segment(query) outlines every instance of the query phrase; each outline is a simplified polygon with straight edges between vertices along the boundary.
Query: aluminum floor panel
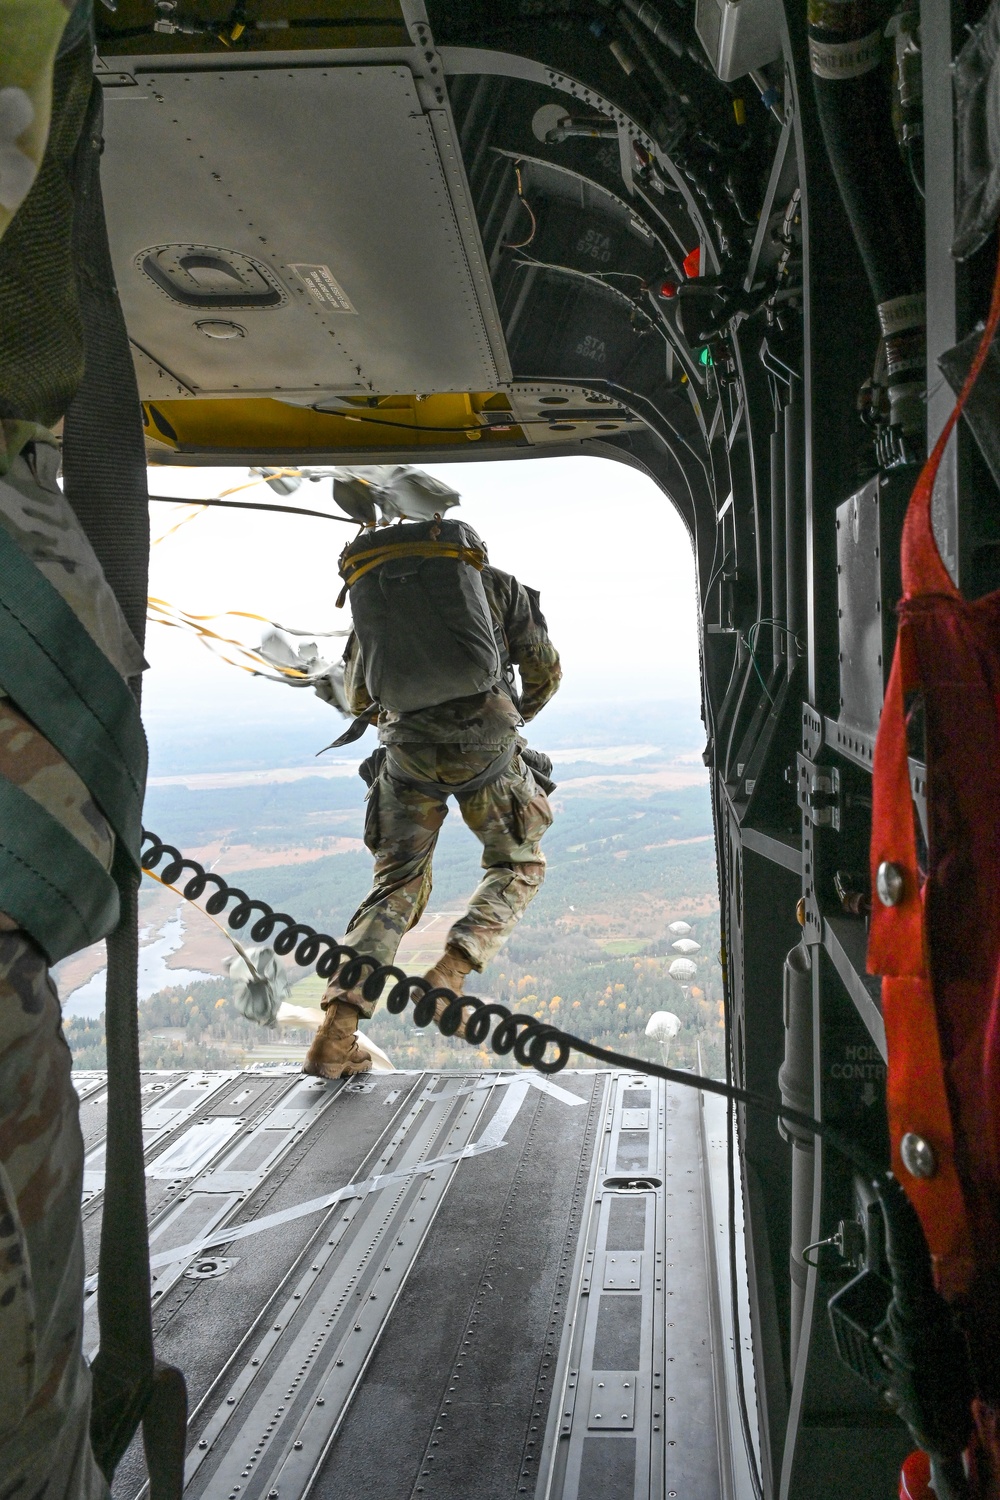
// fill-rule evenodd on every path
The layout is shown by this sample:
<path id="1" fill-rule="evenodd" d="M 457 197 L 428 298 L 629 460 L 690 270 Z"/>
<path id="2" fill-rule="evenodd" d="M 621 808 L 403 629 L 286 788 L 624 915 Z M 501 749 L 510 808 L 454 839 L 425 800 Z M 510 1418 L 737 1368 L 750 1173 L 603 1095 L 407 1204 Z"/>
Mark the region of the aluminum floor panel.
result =
<path id="1" fill-rule="evenodd" d="M 581 1100 L 577 1107 L 532 1088 L 508 1133 L 506 1149 L 468 1162 L 436 1221 L 362 1387 L 316 1484 L 315 1500 L 330 1500 L 348 1493 L 376 1493 L 404 1500 L 423 1495 L 429 1500 L 498 1500 L 534 1489 L 535 1444 L 548 1409 L 558 1340 L 564 1318 L 568 1275 L 587 1206 L 591 1159 L 602 1111 L 606 1074 L 560 1074 L 559 1088 Z"/>
<path id="2" fill-rule="evenodd" d="M 713 1349 L 713 1257 L 706 1255 L 704 1164 L 696 1095 L 636 1075 L 591 1071 L 565 1072 L 552 1081 L 529 1073 L 395 1073 L 324 1085 L 276 1070 L 229 1079 L 148 1150 L 157 1354 L 186 1373 L 191 1407 L 185 1500 L 331 1500 L 357 1492 L 398 1500 L 664 1500 L 715 1500 L 722 1495 Z M 141 1444 L 136 1440 L 115 1477 L 114 1500 L 137 1500 L 145 1488 Z M 170 1177 L 173 1161 L 194 1163 L 186 1180 Z M 183 1078 L 168 1080 L 177 1103 Z"/>

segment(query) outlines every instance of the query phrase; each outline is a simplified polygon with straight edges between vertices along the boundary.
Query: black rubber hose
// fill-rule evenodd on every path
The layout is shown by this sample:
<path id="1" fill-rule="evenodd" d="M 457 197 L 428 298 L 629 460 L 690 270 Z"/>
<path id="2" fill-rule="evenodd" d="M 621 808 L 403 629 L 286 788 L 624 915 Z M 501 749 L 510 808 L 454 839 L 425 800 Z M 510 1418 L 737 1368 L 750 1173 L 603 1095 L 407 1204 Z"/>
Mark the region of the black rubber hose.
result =
<path id="1" fill-rule="evenodd" d="M 877 305 L 922 288 L 922 228 L 914 191 L 900 160 L 892 130 L 888 84 L 881 66 L 884 7 L 875 0 L 856 0 L 852 5 L 832 5 L 826 0 L 807 0 L 810 62 L 820 124 L 832 171 Z"/>
<path id="2" fill-rule="evenodd" d="M 142 866 L 151 872 L 166 859 L 157 878 L 172 889 L 189 872 L 178 893 L 195 903 L 212 887 L 203 909 L 213 916 L 222 914 L 231 900 L 236 902 L 225 918 L 229 927 L 239 931 L 253 919 L 249 935 L 254 944 L 269 942 L 278 956 L 293 954 L 299 967 L 314 967 L 322 979 L 334 977 L 348 990 L 360 986 L 366 999 L 375 1002 L 392 982 L 385 1002 L 388 1012 L 401 1015 L 413 1004 L 413 1022 L 423 1028 L 435 1021 L 444 1036 L 454 1036 L 464 1023 L 464 1040 L 476 1049 L 488 1043 L 499 1056 L 512 1055 L 518 1064 L 549 1075 L 563 1070 L 574 1050 L 611 1066 L 638 1071 L 684 1086 L 693 1087 L 781 1118 L 787 1124 L 823 1138 L 865 1177 L 875 1179 L 881 1169 L 862 1142 L 845 1137 L 834 1126 L 769 1097 L 721 1081 L 664 1066 L 607 1049 L 527 1015 L 512 1013 L 500 1003 L 431 986 L 425 977 L 408 975 L 394 964 L 386 965 L 262 902 L 251 897 L 144 828 Z M 437 1016 L 438 1001 L 446 1001 L 444 1012 Z"/>

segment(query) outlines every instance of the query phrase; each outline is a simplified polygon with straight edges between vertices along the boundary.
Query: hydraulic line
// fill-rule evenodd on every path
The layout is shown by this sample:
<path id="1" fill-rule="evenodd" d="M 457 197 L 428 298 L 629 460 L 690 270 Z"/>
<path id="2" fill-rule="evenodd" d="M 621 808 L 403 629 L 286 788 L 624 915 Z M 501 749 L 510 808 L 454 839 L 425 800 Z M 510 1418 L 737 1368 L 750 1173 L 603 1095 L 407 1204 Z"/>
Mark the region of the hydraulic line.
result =
<path id="1" fill-rule="evenodd" d="M 211 884 L 214 888 L 203 909 L 213 916 L 221 914 L 232 899 L 237 903 L 225 918 L 230 927 L 239 931 L 258 912 L 249 934 L 254 944 L 272 942 L 274 952 L 283 957 L 293 952 L 298 966 L 315 968 L 321 979 L 337 977 L 347 990 L 361 984 L 366 1000 L 377 1001 L 389 980 L 394 981 L 385 1003 L 391 1014 L 403 1014 L 412 1000 L 414 1023 L 423 1028 L 435 1020 L 438 1000 L 448 1002 L 437 1023 L 443 1035 L 454 1036 L 465 1019 L 465 1041 L 479 1049 L 487 1040 L 498 1055 L 513 1054 L 516 1062 L 550 1076 L 565 1068 L 573 1050 L 604 1063 L 710 1093 L 782 1119 L 790 1125 L 821 1137 L 869 1180 L 876 1180 L 883 1171 L 864 1147 L 830 1125 L 764 1095 L 719 1080 L 671 1068 L 602 1047 L 526 1015 L 514 1013 L 501 1004 L 430 985 L 424 977 L 409 975 L 395 965 L 384 965 L 341 942 L 249 895 L 144 829 L 142 867 L 152 872 L 166 856 L 169 860 L 159 876 L 164 883 L 176 886 L 186 870 L 193 872 L 179 891 L 189 901 L 196 902 Z"/>
<path id="2" fill-rule="evenodd" d="M 912 187 L 901 169 L 891 122 L 889 97 L 881 67 L 884 14 L 878 0 L 858 0 L 853 4 L 832 4 L 827 0 L 807 0 L 810 62 L 819 117 L 830 163 L 867 275 L 876 305 L 916 291 L 922 283 L 920 250 L 923 240 Z"/>
<path id="3" fill-rule="evenodd" d="M 667 48 L 678 58 L 684 56 L 685 48 L 681 40 L 665 23 L 656 8 L 646 0 L 624 0 L 626 9 L 632 12 L 641 23 L 647 27 L 657 41 Z"/>
<path id="4" fill-rule="evenodd" d="M 771 513 L 770 541 L 771 551 L 771 619 L 776 622 L 786 621 L 785 494 L 785 464 L 782 420 L 779 415 L 777 430 L 770 437 L 770 491 Z M 784 661 L 786 645 L 785 640 L 775 625 L 772 629 L 773 665 L 776 671 Z"/>
<path id="5" fill-rule="evenodd" d="M 647 43 L 643 34 L 625 11 L 620 11 L 617 18 L 619 23 L 631 40 L 643 62 L 653 76 L 665 96 L 674 98 L 684 105 L 690 104 L 690 97 L 673 82 Z M 676 55 L 682 55 L 683 49 L 678 54 L 671 42 L 667 44 Z"/>
<path id="6" fill-rule="evenodd" d="M 787 624 L 785 644 L 790 670 L 794 669 L 798 653 L 798 640 L 804 636 L 806 624 L 806 606 L 804 597 L 806 573 L 805 538 L 806 532 L 804 435 L 802 396 L 798 381 L 793 379 L 789 387 L 789 401 L 783 412 L 784 453 L 785 547 L 785 616 Z"/>

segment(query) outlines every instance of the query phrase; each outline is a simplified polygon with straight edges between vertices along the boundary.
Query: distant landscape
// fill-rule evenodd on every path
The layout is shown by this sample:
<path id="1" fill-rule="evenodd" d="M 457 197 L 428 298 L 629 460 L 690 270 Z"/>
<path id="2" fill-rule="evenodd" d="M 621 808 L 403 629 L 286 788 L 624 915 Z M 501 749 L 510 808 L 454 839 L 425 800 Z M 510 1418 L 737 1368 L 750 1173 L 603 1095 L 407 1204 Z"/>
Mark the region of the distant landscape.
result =
<path id="1" fill-rule="evenodd" d="M 552 753 L 559 785 L 552 798 L 556 819 L 543 844 L 549 867 L 543 889 L 503 952 L 468 989 L 618 1050 L 658 1058 L 660 1049 L 644 1035 L 648 1018 L 656 1010 L 672 1011 L 683 1025 L 671 1049 L 671 1062 L 694 1067 L 699 1044 L 705 1069 L 720 1074 L 723 1064 L 718 899 L 708 782 L 700 755 L 705 735 L 691 703 L 555 704 L 532 727 L 531 742 Z M 153 726 L 145 825 L 244 890 L 337 937 L 368 888 L 372 863 L 361 841 L 364 789 L 355 769 L 368 744 L 316 760 L 315 736 L 270 722 L 229 735 L 212 727 L 179 735 L 168 726 Z M 140 896 L 143 937 L 140 1019 L 142 1061 L 146 1067 L 217 1067 L 300 1059 L 309 1040 L 307 1031 L 263 1031 L 238 1015 L 222 962 L 233 951 L 223 931 L 173 893 L 147 878 Z M 436 851 L 434 891 L 425 916 L 401 948 L 400 961 L 412 972 L 422 972 L 439 955 L 446 931 L 479 880 L 479 848 L 453 803 Z M 103 1067 L 103 951 L 100 945 L 60 964 L 56 979 L 67 1014 L 66 1029 L 77 1067 Z M 399 1067 L 465 1067 L 489 1064 L 490 1056 L 381 1010 L 365 1028 Z M 679 919 L 691 924 L 698 975 L 682 987 L 667 972 L 675 957 L 669 925 Z M 316 1006 L 324 987 L 314 974 L 292 969 L 293 1003 Z"/>

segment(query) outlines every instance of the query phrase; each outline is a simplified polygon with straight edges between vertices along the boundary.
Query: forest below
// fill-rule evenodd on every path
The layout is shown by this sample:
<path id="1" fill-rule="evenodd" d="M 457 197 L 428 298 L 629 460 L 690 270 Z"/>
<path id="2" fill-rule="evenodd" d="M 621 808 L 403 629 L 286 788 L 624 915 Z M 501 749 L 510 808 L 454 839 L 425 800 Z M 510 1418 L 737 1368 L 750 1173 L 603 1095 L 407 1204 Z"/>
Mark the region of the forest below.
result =
<path id="1" fill-rule="evenodd" d="M 677 1015 L 683 1026 L 671 1050 L 671 1060 L 679 1066 L 695 1068 L 700 1044 L 704 1069 L 719 1076 L 722 1065 L 722 987 L 718 951 L 717 915 L 694 919 L 691 937 L 703 945 L 694 958 L 698 971 L 694 984 L 681 986 L 667 972 L 674 957 L 667 942 L 646 943 L 625 939 L 599 943 L 576 932 L 548 941 L 528 928 L 516 933 L 500 956 L 474 985 L 470 979 L 469 992 L 499 1001 L 514 1011 L 532 1016 L 608 1048 L 658 1060 L 660 1047 L 644 1035 L 652 1013 L 665 1009 Z M 309 1034 L 297 1030 L 267 1031 L 244 1019 L 234 1004 L 232 982 L 222 978 L 162 990 L 139 1006 L 141 1062 L 148 1069 L 239 1067 L 251 1060 L 255 1046 L 295 1042 L 305 1046 Z M 444 1038 L 432 1027 L 422 1031 L 412 1025 L 411 1015 L 392 1016 L 382 1007 L 363 1028 L 401 1068 L 464 1068 L 502 1064 L 485 1048 L 471 1049 L 460 1041 Z M 69 1017 L 65 1027 L 77 1069 L 105 1067 L 103 1016 L 96 1019 Z M 317 1005 L 324 985 L 314 977 L 299 982 L 292 997 L 298 1004 Z M 576 1055 L 571 1066 L 592 1066 L 587 1057 Z"/>

